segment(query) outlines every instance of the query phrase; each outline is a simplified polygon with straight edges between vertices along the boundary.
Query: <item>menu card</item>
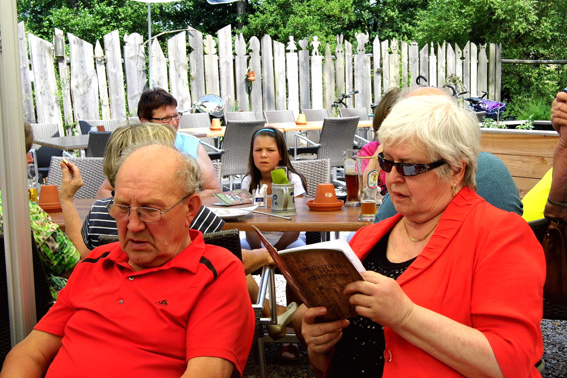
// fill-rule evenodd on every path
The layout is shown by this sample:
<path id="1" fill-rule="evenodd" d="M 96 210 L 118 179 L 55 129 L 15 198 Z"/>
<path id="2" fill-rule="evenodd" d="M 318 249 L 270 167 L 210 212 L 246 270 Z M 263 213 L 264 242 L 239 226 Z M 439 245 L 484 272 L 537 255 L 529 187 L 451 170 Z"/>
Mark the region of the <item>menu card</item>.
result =
<path id="1" fill-rule="evenodd" d="M 214 196 L 222 202 L 218 203 L 213 204 L 215 205 L 230 206 L 248 204 L 252 203 L 252 197 L 251 193 L 244 189 L 237 189 L 239 190 L 228 191 L 224 192 L 214 193 Z"/>

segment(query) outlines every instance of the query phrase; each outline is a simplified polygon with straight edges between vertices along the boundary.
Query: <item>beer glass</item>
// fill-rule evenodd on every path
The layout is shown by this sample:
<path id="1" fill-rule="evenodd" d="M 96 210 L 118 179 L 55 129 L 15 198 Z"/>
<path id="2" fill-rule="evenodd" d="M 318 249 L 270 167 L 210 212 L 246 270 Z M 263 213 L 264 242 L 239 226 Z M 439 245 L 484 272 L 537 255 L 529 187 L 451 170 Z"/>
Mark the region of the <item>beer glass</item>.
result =
<path id="1" fill-rule="evenodd" d="M 361 199 L 361 206 L 360 210 L 359 221 L 373 221 L 375 217 L 377 210 L 377 206 L 381 205 L 381 200 L 380 189 L 378 185 L 378 171 L 374 170 L 368 173 L 366 183 L 366 187 L 363 189 Z"/>
<path id="2" fill-rule="evenodd" d="M 344 168 L 347 196 L 345 206 L 354 207 L 360 206 L 361 186 L 362 181 L 361 174 L 362 172 L 361 167 L 361 163 L 357 155 L 357 150 L 345 150 Z"/>

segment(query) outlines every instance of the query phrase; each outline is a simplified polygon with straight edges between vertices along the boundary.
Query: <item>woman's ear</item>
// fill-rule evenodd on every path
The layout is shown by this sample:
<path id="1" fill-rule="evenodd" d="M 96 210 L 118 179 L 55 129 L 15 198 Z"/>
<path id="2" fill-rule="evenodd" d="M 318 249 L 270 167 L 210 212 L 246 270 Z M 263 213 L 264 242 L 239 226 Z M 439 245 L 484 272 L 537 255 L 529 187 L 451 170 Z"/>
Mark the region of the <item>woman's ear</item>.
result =
<path id="1" fill-rule="evenodd" d="M 466 163 L 463 161 L 461 161 L 460 165 L 457 167 L 452 168 L 452 172 L 451 175 L 453 179 L 454 182 L 460 182 L 463 180 L 465 173 L 466 167 Z"/>

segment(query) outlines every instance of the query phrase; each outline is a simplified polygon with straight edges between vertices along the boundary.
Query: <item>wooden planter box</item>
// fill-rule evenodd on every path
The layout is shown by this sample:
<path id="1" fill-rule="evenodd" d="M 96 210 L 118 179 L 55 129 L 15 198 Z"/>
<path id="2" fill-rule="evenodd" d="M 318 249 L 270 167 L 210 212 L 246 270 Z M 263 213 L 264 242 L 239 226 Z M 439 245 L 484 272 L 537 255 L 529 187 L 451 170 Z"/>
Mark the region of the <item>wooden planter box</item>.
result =
<path id="1" fill-rule="evenodd" d="M 483 129 L 481 131 L 481 143 L 482 151 L 490 152 L 501 159 L 507 166 L 518 188 L 521 198 L 535 185 L 552 166 L 554 149 L 559 137 L 557 132 L 553 131 L 527 130 Z"/>

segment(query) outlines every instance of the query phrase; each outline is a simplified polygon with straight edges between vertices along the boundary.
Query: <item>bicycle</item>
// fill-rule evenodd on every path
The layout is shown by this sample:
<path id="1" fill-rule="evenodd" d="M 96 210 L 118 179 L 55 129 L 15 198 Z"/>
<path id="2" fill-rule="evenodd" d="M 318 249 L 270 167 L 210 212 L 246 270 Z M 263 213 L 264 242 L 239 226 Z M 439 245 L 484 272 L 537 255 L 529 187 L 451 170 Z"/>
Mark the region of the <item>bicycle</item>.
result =
<path id="1" fill-rule="evenodd" d="M 360 92 L 357 90 L 355 90 L 347 93 L 342 93 L 337 100 L 335 100 L 332 104 L 332 106 L 335 110 L 335 116 L 338 112 L 338 108 L 339 110 L 340 105 L 342 105 L 346 108 L 348 108 L 348 106 L 344 100 L 353 97 L 351 96 Z"/>

